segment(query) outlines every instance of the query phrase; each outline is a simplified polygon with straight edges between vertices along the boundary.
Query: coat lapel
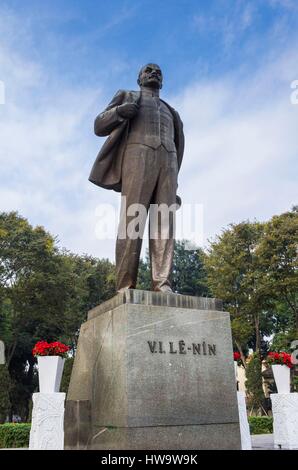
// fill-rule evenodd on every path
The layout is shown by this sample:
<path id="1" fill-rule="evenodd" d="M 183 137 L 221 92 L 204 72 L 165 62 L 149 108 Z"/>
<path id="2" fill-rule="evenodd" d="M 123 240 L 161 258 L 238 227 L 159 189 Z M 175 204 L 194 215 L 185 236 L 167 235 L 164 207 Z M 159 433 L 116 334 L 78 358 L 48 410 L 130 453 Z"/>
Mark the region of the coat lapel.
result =
<path id="1" fill-rule="evenodd" d="M 115 129 L 111 133 L 104 143 L 97 157 L 90 174 L 89 180 L 95 184 L 106 189 L 112 189 L 118 192 L 121 192 L 122 165 L 124 152 L 126 147 L 126 143 L 129 126 L 129 121 L 125 120 Z M 184 144 L 183 125 L 178 113 L 167 103 L 162 100 L 168 107 L 172 114 L 174 120 L 175 134 L 175 143 L 177 150 L 178 168 L 180 168 L 184 149 Z M 126 102 L 134 103 L 138 104 L 141 96 L 141 91 L 127 91 L 123 96 L 122 104 Z"/>

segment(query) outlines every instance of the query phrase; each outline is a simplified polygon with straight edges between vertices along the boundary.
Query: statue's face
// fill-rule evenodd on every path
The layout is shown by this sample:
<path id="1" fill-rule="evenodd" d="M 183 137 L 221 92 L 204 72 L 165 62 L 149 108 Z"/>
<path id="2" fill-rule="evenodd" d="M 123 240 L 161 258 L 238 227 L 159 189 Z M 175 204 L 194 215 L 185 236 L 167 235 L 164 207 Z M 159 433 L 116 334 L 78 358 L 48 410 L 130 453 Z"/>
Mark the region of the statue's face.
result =
<path id="1" fill-rule="evenodd" d="M 158 88 L 158 89 L 162 88 L 162 84 L 163 78 L 162 73 L 160 67 L 156 64 L 148 64 L 142 68 L 138 79 L 138 84 L 145 87 Z"/>

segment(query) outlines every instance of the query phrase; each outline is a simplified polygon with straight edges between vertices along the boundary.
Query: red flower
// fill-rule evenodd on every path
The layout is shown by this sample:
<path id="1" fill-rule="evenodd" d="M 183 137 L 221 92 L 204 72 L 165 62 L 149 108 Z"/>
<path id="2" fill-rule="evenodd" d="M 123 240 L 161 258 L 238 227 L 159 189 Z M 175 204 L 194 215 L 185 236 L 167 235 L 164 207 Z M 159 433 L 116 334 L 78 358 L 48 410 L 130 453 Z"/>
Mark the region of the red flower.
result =
<path id="1" fill-rule="evenodd" d="M 234 357 L 234 361 L 237 361 L 241 359 L 241 357 L 240 353 L 236 351 L 236 352 L 233 353 Z"/>
<path id="2" fill-rule="evenodd" d="M 66 357 L 68 352 L 70 348 L 66 345 L 62 343 L 58 342 L 47 343 L 46 341 L 41 341 L 37 342 L 32 351 L 33 356 L 50 356 L 57 355 L 62 357 Z"/>
<path id="3" fill-rule="evenodd" d="M 285 352 L 269 352 L 267 356 L 267 363 L 271 365 L 285 365 L 290 368 L 293 368 L 293 364 L 292 362 L 291 355 Z"/>

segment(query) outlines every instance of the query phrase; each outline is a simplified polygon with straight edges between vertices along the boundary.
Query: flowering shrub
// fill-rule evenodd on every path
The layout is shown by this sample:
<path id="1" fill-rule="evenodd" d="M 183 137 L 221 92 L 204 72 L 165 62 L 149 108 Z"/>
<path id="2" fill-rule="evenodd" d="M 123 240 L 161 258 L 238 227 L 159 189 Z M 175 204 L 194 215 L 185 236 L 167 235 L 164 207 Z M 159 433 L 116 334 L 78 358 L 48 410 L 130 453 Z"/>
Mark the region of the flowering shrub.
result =
<path id="1" fill-rule="evenodd" d="M 33 356 L 57 356 L 66 357 L 68 352 L 70 348 L 66 345 L 62 343 L 58 342 L 47 343 L 46 341 L 40 341 L 38 342 L 37 342 L 32 351 Z"/>
<path id="2" fill-rule="evenodd" d="M 292 359 L 291 360 L 291 355 L 285 352 L 269 352 L 267 358 L 267 363 L 270 365 L 285 365 L 290 368 L 293 368 Z"/>

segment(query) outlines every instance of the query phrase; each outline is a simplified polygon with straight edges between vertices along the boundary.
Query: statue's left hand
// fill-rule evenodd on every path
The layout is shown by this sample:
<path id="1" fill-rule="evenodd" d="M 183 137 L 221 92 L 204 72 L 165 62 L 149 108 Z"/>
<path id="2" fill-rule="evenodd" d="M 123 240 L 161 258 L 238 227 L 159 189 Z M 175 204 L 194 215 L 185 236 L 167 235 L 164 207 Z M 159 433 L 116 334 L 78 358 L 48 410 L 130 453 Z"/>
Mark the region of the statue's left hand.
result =
<path id="1" fill-rule="evenodd" d="M 121 117 L 130 119 L 134 117 L 136 114 L 139 108 L 140 107 L 136 104 L 134 103 L 125 103 L 117 107 L 117 111 Z"/>

